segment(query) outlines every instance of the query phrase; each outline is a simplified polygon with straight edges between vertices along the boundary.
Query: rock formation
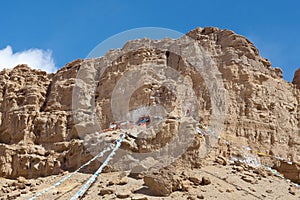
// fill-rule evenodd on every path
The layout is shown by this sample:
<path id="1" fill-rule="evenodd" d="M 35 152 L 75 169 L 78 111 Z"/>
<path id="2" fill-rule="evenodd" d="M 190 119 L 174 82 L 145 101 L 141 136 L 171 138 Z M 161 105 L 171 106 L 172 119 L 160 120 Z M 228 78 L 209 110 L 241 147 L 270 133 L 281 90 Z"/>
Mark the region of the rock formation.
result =
<path id="1" fill-rule="evenodd" d="M 296 84 L 296 86 L 299 90 L 300 86 L 300 68 L 298 68 L 295 72 L 294 77 L 292 82 L 295 86 Z"/>
<path id="2" fill-rule="evenodd" d="M 92 75 L 96 74 L 97 65 L 109 58 L 115 57 L 114 62 L 110 62 L 97 84 L 93 94 L 85 98 L 94 100 L 99 122 L 102 128 L 108 128 L 110 122 L 115 120 L 110 106 L 114 89 L 123 76 L 131 69 L 138 70 L 147 64 L 152 64 L 170 67 L 182 75 L 185 79 L 177 79 L 180 83 L 194 91 L 197 101 L 201 123 L 209 124 L 212 108 L 209 93 L 203 77 L 194 69 L 190 68 L 186 59 L 162 48 L 167 45 L 171 45 L 175 42 L 167 38 L 161 41 L 154 41 L 147 39 L 130 41 L 121 49 L 111 51 L 101 58 L 82 60 L 75 60 L 53 74 L 48 74 L 42 71 L 32 69 L 25 65 L 19 65 L 12 69 L 5 69 L 0 74 L 0 177 L 15 178 L 20 176 L 31 178 L 56 174 L 66 170 L 74 170 L 92 157 L 84 143 L 82 135 L 92 133 L 95 128 L 93 124 L 83 124 L 79 121 L 74 120 L 72 109 L 72 97 L 78 73 L 83 68 L 87 69 L 82 86 L 87 83 L 94 81 Z M 231 31 L 208 27 L 193 30 L 186 34 L 191 38 L 209 54 L 216 65 L 224 85 L 227 105 L 222 137 L 240 145 L 248 146 L 256 150 L 269 155 L 279 156 L 291 161 L 300 161 L 299 115 L 300 95 L 296 86 L 283 80 L 281 68 L 272 68 L 270 61 L 261 57 L 256 47 L 247 39 Z M 185 90 L 180 90 L 177 97 L 172 90 L 158 83 L 152 84 L 147 84 L 137 89 L 132 95 L 129 102 L 131 110 L 137 109 L 141 106 L 162 104 L 169 113 L 169 121 L 163 125 L 163 131 L 157 132 L 151 139 L 132 141 L 127 137 L 128 146 L 124 141 L 123 148 L 138 152 L 147 152 L 159 148 L 170 141 L 177 126 L 172 115 L 183 116 L 181 111 L 183 96 L 191 91 Z M 204 137 L 198 137 L 184 158 L 196 165 L 199 154 L 199 146 L 204 145 Z M 90 117 L 86 113 L 92 104 L 90 100 L 83 99 L 79 102 L 81 110 L 80 117 Z M 161 48 L 157 49 L 147 48 L 148 42 Z M 274 163 L 271 159 L 262 157 L 261 162 Z M 293 82 L 299 87 L 298 71 Z M 95 163 L 87 171 L 96 169 L 99 163 Z M 221 150 L 228 154 L 228 149 L 223 146 Z M 292 173 L 299 173 L 299 169 L 295 168 Z M 293 181 L 300 182 L 299 176 Z M 161 80 L 167 75 L 161 74 Z"/>

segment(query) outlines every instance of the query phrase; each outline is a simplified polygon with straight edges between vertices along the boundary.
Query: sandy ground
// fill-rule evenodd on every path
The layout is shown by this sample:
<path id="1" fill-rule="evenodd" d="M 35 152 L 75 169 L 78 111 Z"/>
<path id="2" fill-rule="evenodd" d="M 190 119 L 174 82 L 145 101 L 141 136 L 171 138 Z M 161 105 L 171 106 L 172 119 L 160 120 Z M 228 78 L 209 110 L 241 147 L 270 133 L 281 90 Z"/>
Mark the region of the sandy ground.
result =
<path id="1" fill-rule="evenodd" d="M 167 197 L 160 197 L 152 195 L 152 192 L 144 184 L 143 179 L 134 179 L 129 177 L 123 172 L 102 173 L 97 180 L 82 199 L 131 199 L 135 200 L 156 199 L 227 199 L 271 199 L 282 199 L 286 200 L 291 199 L 300 199 L 300 189 L 294 187 L 289 183 L 279 177 L 273 176 L 262 176 L 251 170 L 237 170 L 236 166 L 228 165 L 224 166 L 212 163 L 199 169 L 193 169 L 185 170 L 184 173 L 192 174 L 197 177 L 208 177 L 212 183 L 204 186 L 201 185 L 197 186 L 190 183 L 188 187 L 188 192 L 176 191 Z M 0 199 L 28 199 L 36 193 L 49 187 L 67 175 L 65 174 L 60 175 L 22 181 L 12 180 L 2 178 L 0 181 L 1 192 L 0 193 Z M 79 173 L 76 174 L 56 188 L 44 194 L 37 199 L 51 199 L 61 200 L 68 199 L 75 194 L 85 181 L 92 175 Z M 25 182 L 25 187 L 19 187 L 21 182 Z M 115 180 L 123 180 L 118 182 Z"/>

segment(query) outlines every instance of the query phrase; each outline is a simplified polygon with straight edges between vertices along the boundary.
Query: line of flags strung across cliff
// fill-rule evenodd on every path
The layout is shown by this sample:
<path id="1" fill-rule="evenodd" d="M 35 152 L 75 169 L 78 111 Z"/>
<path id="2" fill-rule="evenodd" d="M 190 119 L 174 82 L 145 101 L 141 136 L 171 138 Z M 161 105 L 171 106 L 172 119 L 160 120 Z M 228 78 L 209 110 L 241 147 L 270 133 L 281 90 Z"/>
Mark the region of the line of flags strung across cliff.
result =
<path id="1" fill-rule="evenodd" d="M 120 139 L 116 140 L 116 144 L 114 148 L 113 148 L 111 152 L 106 159 L 98 169 L 86 183 L 79 189 L 77 193 L 70 198 L 70 200 L 75 200 L 79 198 L 83 197 L 83 196 L 94 182 L 95 182 L 97 178 L 102 171 L 104 167 L 108 165 L 109 161 L 112 159 L 116 152 L 119 148 L 120 147 L 122 142 L 125 138 L 126 132 L 122 133 L 122 134 Z"/>
<path id="2" fill-rule="evenodd" d="M 86 183 L 72 196 L 70 200 L 74 200 L 82 197 L 90 187 L 96 180 L 99 175 L 102 171 L 104 167 L 108 165 L 109 162 L 115 154 L 118 149 L 121 145 L 122 141 L 124 140 L 127 133 L 125 130 L 121 135 L 120 139 L 116 139 L 115 144 L 111 144 L 107 147 L 101 152 L 90 160 L 84 164 L 75 171 L 71 173 L 50 187 L 34 195 L 30 200 L 33 200 L 42 195 L 57 187 L 77 173 L 82 169 L 87 166 L 92 162 L 97 159 L 103 157 L 108 151 L 113 150 L 106 159 L 98 169 Z M 147 126 L 150 122 L 150 118 L 145 116 L 140 118 L 136 123 L 126 121 L 122 122 L 115 122 L 111 124 L 109 129 L 104 130 L 104 132 L 116 130 L 122 130 L 121 128 L 129 129 L 135 126 Z M 238 150 L 241 149 L 233 145 L 228 141 L 226 139 L 216 135 L 211 129 L 199 123 L 198 122 L 196 126 L 196 130 L 200 135 L 214 136 L 223 141 L 228 145 Z M 243 146 L 242 148 L 255 153 L 259 156 L 263 156 L 270 157 L 280 160 L 284 161 L 290 164 L 294 163 L 300 165 L 299 163 L 295 162 L 288 161 L 285 159 L 277 156 L 273 156 L 254 150 L 249 147 Z M 263 165 L 264 168 L 270 171 L 274 174 L 284 179 L 288 182 L 292 184 L 297 187 L 300 187 L 298 184 L 294 183 L 287 179 L 283 176 L 277 171 L 268 166 Z M 248 165 L 252 163 L 245 162 L 243 163 Z M 243 153 L 242 151 L 239 152 Z"/>
<path id="3" fill-rule="evenodd" d="M 73 199 L 76 199 L 75 196 L 78 198 L 83 195 L 86 191 L 88 189 L 98 176 L 106 165 L 107 165 L 110 160 L 120 146 L 125 137 L 125 131 L 121 136 L 119 140 L 118 138 L 115 142 L 115 144 L 111 144 L 107 147 L 103 149 L 100 153 L 95 156 L 90 160 L 81 166 L 76 170 L 57 182 L 55 184 L 48 188 L 36 194 L 31 198 L 28 200 L 33 200 L 42 195 L 54 189 L 60 185 L 65 181 L 69 179 L 74 175 L 78 173 L 79 173 L 79 171 L 87 166 L 97 159 L 100 158 L 102 158 L 108 151 L 113 150 L 110 154 L 106 159 L 95 173 L 83 187 L 74 195 Z M 84 188 L 86 188 L 85 192 L 84 189 Z"/>
<path id="4" fill-rule="evenodd" d="M 241 148 L 242 148 L 249 151 L 249 152 L 251 151 L 258 155 L 259 156 L 268 157 L 273 158 L 277 160 L 283 161 L 289 164 L 295 164 L 300 166 L 300 163 L 295 161 L 291 161 L 287 159 L 277 156 L 271 155 L 258 151 L 247 146 L 241 146 Z M 212 135 L 216 136 L 216 134 L 209 128 L 203 125 L 199 124 L 197 124 L 199 127 L 196 127 L 197 132 L 202 135 Z M 233 146 L 229 141 L 224 138 L 220 136 L 217 138 L 222 140 L 227 144 Z M 200 126 L 202 128 L 199 128 Z"/>
<path id="5" fill-rule="evenodd" d="M 56 183 L 50 187 L 36 194 L 31 198 L 28 200 L 33 200 L 40 196 L 41 196 L 46 193 L 54 189 L 60 185 L 65 181 L 69 179 L 74 175 L 79 172 L 79 171 L 87 166 L 95 160 L 104 156 L 105 153 L 112 149 L 113 146 L 111 145 L 108 147 L 107 147 L 101 152 L 97 155 L 95 156 L 90 160 L 78 168 L 78 169 L 71 173 L 67 175 L 67 176 L 60 180 Z"/>
<path id="6" fill-rule="evenodd" d="M 251 153 L 252 152 L 259 156 L 268 157 L 273 158 L 280 161 L 283 161 L 291 165 L 294 164 L 299 165 L 300 167 L 300 163 L 294 161 L 290 161 L 286 159 L 282 158 L 278 156 L 274 156 L 270 155 L 264 153 L 253 149 L 247 146 L 244 146 L 238 147 L 234 145 L 230 142 L 224 138 L 220 136 L 218 136 L 209 128 L 199 123 L 198 122 L 196 129 L 199 134 L 203 135 L 207 135 L 214 136 L 221 140 L 226 144 L 240 152 L 238 153 L 244 154 L 244 152 L 240 149 L 244 149 Z M 286 178 L 276 170 L 267 165 L 261 165 L 263 167 L 267 170 L 271 172 L 275 175 L 283 179 L 287 182 L 297 187 L 300 187 L 300 185 L 296 183 L 295 183 L 290 180 Z M 253 160 L 252 158 L 250 162 L 241 161 L 245 164 L 254 167 L 259 167 L 260 164 L 254 161 L 255 163 L 254 165 Z M 249 155 L 245 155 L 246 158 Z"/>
<path id="7" fill-rule="evenodd" d="M 119 139 L 116 140 L 114 146 L 112 143 L 101 152 L 95 156 L 90 160 L 81 166 L 79 168 L 50 187 L 36 194 L 28 200 L 33 200 L 54 189 L 70 178 L 77 173 L 82 169 L 87 166 L 95 160 L 103 157 L 105 153 L 111 150 L 113 151 L 108 155 L 106 159 L 98 169 L 93 175 L 80 189 L 70 200 L 74 200 L 82 197 L 89 188 L 95 181 L 96 179 L 102 171 L 104 167 L 108 165 L 109 162 L 115 154 L 115 153 L 121 145 L 122 142 L 125 138 L 126 134 L 125 130 Z M 127 129 L 132 128 L 136 125 L 137 126 L 147 126 L 150 122 L 150 117 L 146 116 L 142 116 L 144 117 L 140 117 L 136 123 L 127 121 L 117 122 L 115 122 L 111 123 L 109 129 L 105 129 L 103 132 L 111 131 L 116 130 L 122 130 L 121 128 Z"/>

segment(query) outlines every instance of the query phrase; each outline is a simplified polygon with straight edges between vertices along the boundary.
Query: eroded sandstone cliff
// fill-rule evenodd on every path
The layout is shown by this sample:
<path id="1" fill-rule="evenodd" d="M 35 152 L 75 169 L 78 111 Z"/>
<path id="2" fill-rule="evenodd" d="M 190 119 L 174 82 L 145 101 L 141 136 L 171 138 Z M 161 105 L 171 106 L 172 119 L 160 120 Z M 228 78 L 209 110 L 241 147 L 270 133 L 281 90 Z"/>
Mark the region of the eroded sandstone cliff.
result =
<path id="1" fill-rule="evenodd" d="M 90 125 L 83 125 L 73 120 L 72 105 L 72 96 L 78 72 L 81 68 L 87 68 L 87 77 L 95 71 L 97 65 L 108 57 L 120 54 L 115 60 L 108 65 L 95 90 L 95 105 L 100 123 L 104 129 L 114 120 L 110 105 L 113 89 L 124 74 L 131 68 L 139 69 L 139 67 L 148 63 L 168 66 L 176 70 L 185 77 L 189 77 L 184 83 L 195 91 L 201 122 L 205 124 L 209 122 L 212 108 L 209 95 L 202 77 L 193 68 L 189 68 L 186 60 L 178 55 L 163 49 L 165 44 L 172 44 L 173 40 L 152 41 L 148 39 L 143 39 L 128 42 L 123 48 L 109 52 L 102 58 L 84 60 L 79 59 L 68 64 L 54 74 L 48 74 L 42 71 L 32 69 L 24 64 L 9 70 L 3 70 L 0 74 L 0 176 L 12 178 L 22 176 L 30 178 L 60 173 L 65 170 L 74 170 L 92 157 L 84 145 L 78 130 L 87 131 Z M 226 94 L 227 105 L 223 131 L 221 136 L 240 145 L 248 146 L 258 151 L 271 155 L 279 156 L 292 161 L 300 161 L 299 112 L 299 91 L 294 85 L 283 80 L 281 69 L 273 68 L 268 60 L 261 57 L 256 47 L 247 39 L 229 30 L 224 30 L 210 27 L 204 29 L 198 28 L 186 34 L 192 38 L 209 53 L 221 74 Z M 169 111 L 175 110 L 178 115 L 183 115 L 177 110 L 181 101 L 167 88 L 158 83 L 146 85 L 135 92 L 130 101 L 130 108 L 134 109 L 144 105 L 162 104 Z M 162 142 L 167 142 L 172 135 L 171 127 L 159 132 L 149 141 L 135 141 L 134 150 L 141 152 L 159 148 Z M 149 49 L 146 44 L 150 42 L 155 43 L 160 49 Z M 191 152 L 196 152 L 193 158 L 200 154 L 193 147 Z M 90 169 L 95 169 L 99 163 L 95 163 Z M 176 129 L 176 122 L 171 126 Z M 127 51 L 132 48 L 136 51 Z M 89 107 L 89 103 L 83 105 Z M 154 139 L 158 136 L 159 141 Z"/>

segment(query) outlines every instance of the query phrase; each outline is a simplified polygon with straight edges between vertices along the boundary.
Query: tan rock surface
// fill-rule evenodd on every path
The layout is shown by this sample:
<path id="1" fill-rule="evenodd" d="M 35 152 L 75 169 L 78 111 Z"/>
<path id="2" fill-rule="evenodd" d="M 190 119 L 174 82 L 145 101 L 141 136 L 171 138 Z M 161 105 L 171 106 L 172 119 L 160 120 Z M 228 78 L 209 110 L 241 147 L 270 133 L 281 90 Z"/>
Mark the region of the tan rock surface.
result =
<path id="1" fill-rule="evenodd" d="M 299 90 L 300 86 L 300 68 L 298 68 L 295 72 L 294 77 L 292 82 L 295 86 L 296 84 L 296 86 Z"/>
<path id="2" fill-rule="evenodd" d="M 163 199 L 167 200 L 176 199 L 223 199 L 241 199 L 246 200 L 251 199 L 296 199 L 300 198 L 300 192 L 298 188 L 292 187 L 284 180 L 275 176 L 265 178 L 251 170 L 247 170 L 243 172 L 232 173 L 232 169 L 235 165 L 226 166 L 218 165 L 214 165 L 212 161 L 208 161 L 207 165 L 200 169 L 177 168 L 175 173 L 179 174 L 183 171 L 187 174 L 191 174 L 198 177 L 206 177 L 212 182 L 207 185 L 193 185 L 190 181 L 188 190 L 177 190 L 165 197 L 155 195 L 144 183 L 142 179 L 137 180 L 129 177 L 127 185 L 106 185 L 110 182 L 113 182 L 121 176 L 120 172 L 104 173 L 99 176 L 98 180 L 90 189 L 87 194 L 81 199 L 118 199 L 117 195 L 126 196 L 130 195 L 130 199 L 145 199 L 154 200 Z M 7 199 L 8 196 L 14 199 L 29 199 L 35 193 L 47 188 L 64 177 L 60 175 L 55 176 L 50 176 L 37 179 L 27 179 L 28 183 L 24 189 L 15 189 L 16 181 L 7 179 L 0 179 L 0 188 L 5 191 L 7 190 L 14 191 L 9 193 L 4 192 L 0 193 L 0 199 Z M 80 173 L 70 179 L 52 191 L 45 194 L 38 199 L 69 199 L 91 175 Z M 251 177 L 257 181 L 253 182 L 240 181 L 243 176 Z M 183 183 L 189 182 L 182 177 Z"/>
<path id="3" fill-rule="evenodd" d="M 138 139 L 126 138 L 121 148 L 137 152 L 146 152 L 158 149 L 169 143 L 174 136 L 181 122 L 177 122 L 173 116 L 183 117 L 184 97 L 195 94 L 202 124 L 208 124 L 211 116 L 212 107 L 204 80 L 195 69 L 189 67 L 187 60 L 173 53 L 163 49 L 164 46 L 174 44 L 173 40 L 152 41 L 148 39 L 130 41 L 121 49 L 110 51 L 102 58 L 73 61 L 54 74 L 32 69 L 25 65 L 21 65 L 9 70 L 0 71 L 0 177 L 17 178 L 21 176 L 27 178 L 34 178 L 56 174 L 66 171 L 73 171 L 94 156 L 86 150 L 85 140 L 93 141 L 96 137 L 97 123 L 91 120 L 88 124 L 84 119 L 93 117 L 88 112 L 95 97 L 95 108 L 101 128 L 108 128 L 109 123 L 114 121 L 111 107 L 111 97 L 115 87 L 124 75 L 130 70 L 140 70 L 148 64 L 163 66 L 168 66 L 180 73 L 185 78 L 179 79 L 175 83 L 184 87 L 180 88 L 177 96 L 160 82 L 151 85 L 149 80 L 145 80 L 145 85 L 134 92 L 129 101 L 131 111 L 143 105 L 151 105 L 162 104 L 169 113 L 168 120 L 162 125 L 163 129 L 153 134 L 148 139 Z M 294 85 L 282 79 L 282 71 L 278 68 L 273 68 L 268 60 L 259 56 L 259 52 L 249 40 L 231 31 L 208 27 L 203 29 L 199 28 L 186 33 L 209 53 L 221 74 L 226 94 L 227 109 L 223 132 L 221 136 L 237 146 L 247 146 L 267 155 L 278 156 L 291 161 L 300 162 L 299 111 L 300 94 L 296 86 L 299 87 L 299 72 L 295 73 Z M 210 140 L 201 136 L 197 136 L 187 152 L 174 165 L 199 168 L 204 165 L 203 158 L 206 154 L 200 149 Z M 91 91 L 76 103 L 80 108 L 74 120 L 72 110 L 72 95 L 78 73 L 80 69 L 86 69 L 86 73 L 80 78 L 82 82 L 77 86 Z M 231 147 L 219 142 L 219 150 L 215 151 L 215 160 L 225 168 L 229 167 L 226 159 L 233 155 Z M 94 90 L 89 87 L 94 81 L 99 63 L 115 57 L 114 62 L 109 62 L 106 69 Z M 284 163 L 277 166 L 280 171 L 300 184 L 299 165 L 289 170 Z M 260 157 L 260 162 L 272 165 L 278 162 L 268 157 Z M 166 183 L 167 193 L 172 195 L 177 189 L 167 186 L 174 183 L 172 175 L 170 183 Z M 101 162 L 94 162 L 84 172 L 94 172 Z M 238 180 L 246 184 L 252 184 L 253 177 L 244 176 Z M 105 141 L 109 143 L 112 139 L 113 132 L 109 132 Z M 148 49 L 145 44 L 152 43 L 158 49 Z M 187 180 L 181 180 L 181 188 L 187 187 Z M 163 81 L 167 75 L 162 72 L 159 76 Z M 231 188 L 221 190 L 231 194 Z M 236 172 L 241 173 L 245 170 L 240 168 Z M 196 194 L 190 198 L 198 197 Z"/>

